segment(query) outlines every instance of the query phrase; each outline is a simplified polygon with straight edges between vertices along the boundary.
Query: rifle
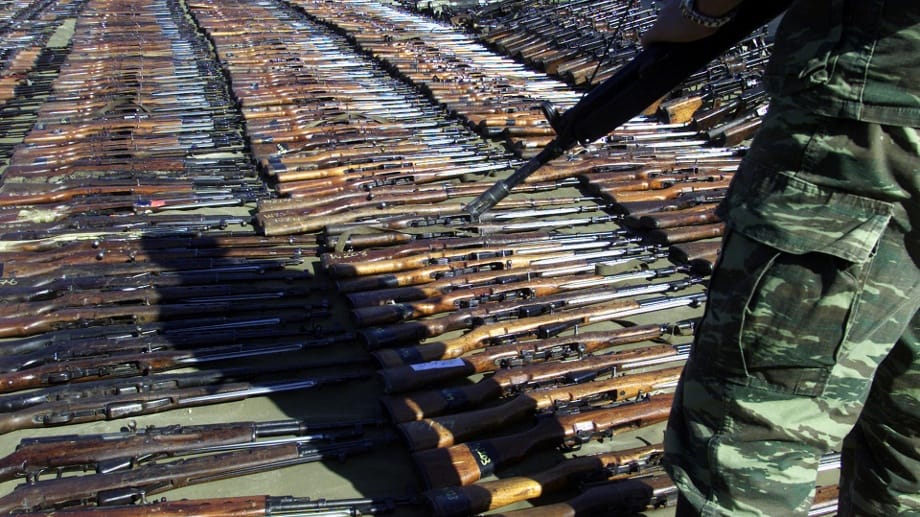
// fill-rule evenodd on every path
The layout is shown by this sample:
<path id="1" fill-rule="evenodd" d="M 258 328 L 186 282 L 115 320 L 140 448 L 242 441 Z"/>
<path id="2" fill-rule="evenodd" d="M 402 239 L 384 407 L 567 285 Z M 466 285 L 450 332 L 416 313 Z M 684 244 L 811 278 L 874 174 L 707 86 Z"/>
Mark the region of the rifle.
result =
<path id="1" fill-rule="evenodd" d="M 445 447 L 426 450 L 413 453 L 412 458 L 425 484 L 429 489 L 460 485 L 468 485 L 494 473 L 497 469 L 524 458 L 532 449 L 542 446 L 562 446 L 568 448 L 578 448 L 583 442 L 611 436 L 620 429 L 648 426 L 666 420 L 670 411 L 673 395 L 652 395 L 633 402 L 615 404 L 610 407 L 600 407 L 569 415 L 553 415 L 542 419 L 532 428 L 522 432 Z"/>
<path id="2" fill-rule="evenodd" d="M 162 379 L 165 389 L 158 388 L 159 376 L 153 376 L 90 387 L 91 398 L 83 398 L 55 390 L 50 402 L 43 402 L 35 399 L 44 395 L 40 392 L 27 394 L 26 408 L 0 415 L 0 434 L 17 430 L 100 421 L 156 413 L 179 408 L 194 407 L 244 399 L 254 396 L 304 389 L 370 377 L 368 372 L 360 371 L 327 376 L 297 377 L 266 382 L 254 382 L 238 380 L 233 377 L 252 376 L 253 369 L 241 369 L 234 372 L 221 371 L 190 375 L 186 374 Z M 290 370 L 288 366 L 273 369 L 277 371 Z M 72 387 L 63 392 L 81 392 Z M 107 396 L 98 396 L 99 391 L 109 392 Z M 120 391 L 126 384 L 130 389 Z M 350 361 L 350 367 L 358 361 Z M 272 371 L 266 368 L 262 373 Z M 16 405 L 23 406 L 21 401 Z"/>
<path id="3" fill-rule="evenodd" d="M 553 266 L 558 269 L 561 264 L 573 263 L 592 264 L 591 269 L 598 262 L 611 261 L 621 257 L 635 257 L 642 253 L 658 251 L 658 246 L 640 246 L 634 247 L 604 249 L 598 252 L 580 253 L 578 249 L 563 249 L 536 254 L 531 254 L 476 258 L 443 263 L 437 263 L 425 267 L 390 273 L 383 273 L 339 280 L 336 284 L 340 291 L 348 293 L 352 292 L 435 283 L 439 278 L 454 277 L 458 275 L 493 270 L 502 270 L 508 272 L 515 270 L 540 270 L 540 266 Z M 622 242 L 634 242 L 633 238 Z"/>
<path id="4" fill-rule="evenodd" d="M 517 300 L 510 299 L 462 308 L 436 318 L 425 318 L 386 325 L 365 328 L 358 331 L 358 335 L 369 349 L 389 348 L 406 342 L 416 342 L 454 330 L 459 330 L 497 321 L 530 316 L 539 313 L 540 302 L 546 303 L 541 307 L 548 308 L 565 302 L 566 296 L 548 294 L 540 300 L 525 298 Z M 403 289 L 384 290 L 377 292 L 359 293 L 359 300 L 371 303 L 382 302 L 384 306 L 389 301 L 399 308 L 401 298 L 418 298 L 417 292 Z M 530 272 L 520 274 L 483 276 L 475 274 L 457 278 L 458 283 L 449 287 L 448 293 L 455 289 L 464 289 L 463 279 L 482 279 L 498 285 L 502 283 L 526 282 Z M 593 269 L 597 265 L 591 263 L 572 267 L 553 268 L 553 272 L 568 273 L 577 273 L 588 268 Z M 590 280 L 581 281 L 582 275 L 569 277 L 564 286 L 573 289 L 589 286 Z M 599 265 L 621 264 L 631 260 L 645 261 L 660 256 L 656 254 L 625 258 L 615 262 L 604 262 Z M 623 276 L 613 275 L 604 280 L 604 284 L 614 284 L 621 280 L 641 277 L 624 273 Z M 639 293 L 643 288 L 637 287 L 631 291 L 626 288 L 616 291 L 620 298 Z M 543 337 L 559 334 L 564 328 L 547 328 L 540 331 Z M 590 299 L 583 297 L 571 301 L 585 302 Z M 663 289 L 661 285 L 649 289 Z M 477 284 L 471 284 L 468 288 L 474 288 Z M 542 274 L 551 270 L 540 270 Z M 691 283 L 697 282 L 693 276 Z M 648 279 L 655 276 L 644 276 Z M 381 311 L 386 314 L 385 308 Z"/>
<path id="5" fill-rule="evenodd" d="M 268 446 L 285 441 L 307 442 L 324 441 L 337 441 L 362 435 L 364 426 L 382 425 L 381 421 L 369 419 L 350 422 L 312 423 L 302 419 L 255 422 L 231 422 L 188 426 L 172 425 L 160 427 L 150 426 L 140 429 L 130 425 L 114 433 L 52 436 L 22 439 L 13 452 L 0 459 L 0 480 L 5 481 L 24 476 L 30 484 L 50 470 L 58 475 L 67 470 L 105 472 L 134 468 L 156 458 L 201 454 L 218 451 Z"/>
<path id="6" fill-rule="evenodd" d="M 15 337 L 28 336 L 69 326 L 82 325 L 86 326 L 105 324 L 121 321 L 144 324 L 156 321 L 180 319 L 194 315 L 227 313 L 239 308 L 231 302 L 204 302 L 202 303 L 184 303 L 155 305 L 105 306 L 80 308 L 76 307 L 59 309 L 48 314 L 0 318 L 0 337 Z M 318 317 L 328 313 L 327 307 L 307 307 L 301 309 L 307 316 Z M 280 305 L 280 309 L 286 308 Z"/>
<path id="7" fill-rule="evenodd" d="M 446 238 L 432 237 L 418 237 L 400 243 L 401 238 L 389 239 L 380 243 L 391 244 L 383 249 L 364 249 L 339 252 L 325 252 L 320 255 L 322 266 L 334 276 L 341 277 L 354 276 L 356 273 L 350 264 L 395 259 L 401 257 L 434 251 L 463 249 L 470 250 L 481 248 L 499 246 L 515 246 L 550 242 L 583 243 L 623 237 L 627 234 L 627 229 L 575 234 L 567 234 L 545 231 L 538 231 L 507 235 L 484 235 Z M 327 243 L 327 247 L 333 247 L 334 243 Z"/>
<path id="8" fill-rule="evenodd" d="M 84 382 L 115 377 L 127 377 L 143 375 L 223 361 L 254 358 L 294 352 L 301 352 L 307 348 L 305 342 L 293 342 L 262 345 L 241 344 L 182 350 L 133 351 L 101 353 L 90 356 L 56 360 L 22 369 L 0 373 L 0 394 L 64 383 Z"/>
<path id="9" fill-rule="evenodd" d="M 606 331 L 583 331 L 573 336 L 565 336 L 491 346 L 480 352 L 445 361 L 437 361 L 380 369 L 377 373 L 387 393 L 399 393 L 471 375 L 544 362 L 577 359 L 604 349 L 656 339 L 674 333 L 681 333 L 695 326 L 695 322 L 687 320 L 673 324 L 652 324 L 627 327 Z"/>
<path id="10" fill-rule="evenodd" d="M 626 450 L 565 459 L 547 470 L 528 476 L 515 476 L 463 486 L 451 486 L 427 491 L 423 495 L 435 517 L 463 517 L 492 510 L 523 501 L 533 499 L 574 486 L 586 481 L 599 479 L 617 480 L 654 470 L 660 463 L 664 448 L 660 445 L 650 445 Z"/>
<path id="11" fill-rule="evenodd" d="M 598 483 L 588 483 L 581 494 L 565 502 L 494 514 L 509 517 L 573 517 L 579 515 L 632 515 L 648 510 L 674 506 L 677 499 L 677 489 L 667 474 L 652 471 L 646 474 Z M 809 517 L 836 514 L 837 506 L 838 486 L 818 486 L 811 508 L 807 514 Z M 819 470 L 826 470 L 825 465 L 833 455 L 828 455 L 822 458 Z"/>
<path id="12" fill-rule="evenodd" d="M 410 450 L 417 451 L 453 445 L 481 435 L 490 430 L 501 429 L 535 414 L 578 411 L 605 403 L 619 402 L 674 387 L 683 369 L 682 365 L 663 370 L 612 377 L 607 379 L 544 390 L 537 390 L 522 393 L 504 403 L 490 407 L 402 423 L 397 426 Z"/>
<path id="13" fill-rule="evenodd" d="M 618 351 L 575 359 L 531 364 L 515 368 L 498 369 L 492 376 L 484 378 L 473 384 L 410 393 L 403 396 L 383 396 L 381 401 L 394 422 L 404 422 L 437 416 L 448 412 L 452 412 L 530 388 L 547 385 L 563 385 L 587 382 L 599 377 L 623 370 L 629 370 L 671 362 L 680 362 L 685 360 L 689 352 L 689 345 L 657 345 L 630 350 Z"/>
<path id="14" fill-rule="evenodd" d="M 340 460 L 352 455 L 367 452 L 393 441 L 393 436 L 385 435 L 381 437 L 317 446 L 304 442 L 292 441 L 219 453 L 162 463 L 152 462 L 131 470 L 121 470 L 84 476 L 63 477 L 18 485 L 8 494 L 0 498 L 0 512 L 29 511 L 51 508 L 73 502 L 92 503 L 99 505 L 130 503 L 167 490 L 199 483 L 262 472 L 279 468 L 335 458 Z"/>
<path id="15" fill-rule="evenodd" d="M 560 293 L 571 292 L 575 297 L 587 287 L 597 288 L 618 285 L 629 280 L 662 278 L 678 273 L 691 273 L 688 266 L 672 266 L 653 270 L 630 272 L 613 275 L 582 274 L 559 277 L 538 277 L 533 279 L 457 289 L 418 300 L 406 302 L 394 299 L 388 304 L 355 308 L 351 312 L 354 321 L 362 326 L 377 325 L 409 320 L 460 309 L 469 309 L 463 313 L 464 318 L 494 319 L 493 305 L 483 305 L 492 302 L 505 302 L 515 300 L 532 300 L 534 304 L 540 301 L 554 302 L 558 297 L 546 299 Z M 632 290 L 646 295 L 652 284 L 642 286 L 630 285 L 612 290 L 610 294 Z M 420 286 L 415 294 L 432 291 L 424 286 Z M 498 310 L 523 310 L 509 306 Z M 480 314 L 486 315 L 486 318 L 480 318 Z M 460 312 L 453 315 L 460 316 Z"/>
<path id="16" fill-rule="evenodd" d="M 77 508 L 62 508 L 44 512 L 17 512 L 16 515 L 23 517 L 60 516 L 81 517 L 220 517 L 228 516 L 239 517 L 278 517 L 287 515 L 305 517 L 342 517 L 385 514 L 395 512 L 398 508 L 420 504 L 412 497 L 399 498 L 395 497 L 357 498 L 332 500 L 323 498 L 315 499 L 305 497 L 260 495 L 171 501 L 162 500 L 155 502 L 124 505 L 112 505 Z"/>
<path id="17" fill-rule="evenodd" d="M 478 326 L 462 336 L 439 342 L 429 342 L 415 346 L 376 350 L 371 354 L 381 366 L 386 367 L 455 358 L 486 347 L 492 341 L 527 335 L 546 337 L 557 335 L 576 326 L 618 319 L 628 316 L 677 307 L 698 305 L 703 299 L 697 294 L 674 297 L 664 296 L 641 300 L 619 298 L 641 293 L 641 287 L 628 291 L 623 290 L 611 292 L 607 288 L 575 297 L 568 294 L 550 302 L 537 301 L 519 310 L 525 317 L 509 321 L 499 321 Z M 654 285 L 649 288 L 649 293 L 675 290 L 699 283 L 702 279 L 690 279 L 686 281 Z M 553 311 L 566 307 L 575 307 L 570 310 Z"/>
<path id="18" fill-rule="evenodd" d="M 476 219 L 504 198 L 514 186 L 523 181 L 544 164 L 560 156 L 577 143 L 593 141 L 605 135 L 663 96 L 693 73 L 755 29 L 782 13 L 788 7 L 790 0 L 765 4 L 741 5 L 732 22 L 721 28 L 711 36 L 691 43 L 656 43 L 645 49 L 628 64 L 581 99 L 577 104 L 560 115 L 553 107 L 544 105 L 544 110 L 557 135 L 547 146 L 507 178 L 499 181 L 465 207 L 466 212 Z"/>
<path id="19" fill-rule="evenodd" d="M 309 294 L 313 292 L 314 283 L 304 283 L 309 287 L 296 287 L 288 291 L 287 284 L 299 284 L 314 277 L 310 271 L 286 269 L 274 270 L 260 270 L 254 268 L 250 271 L 233 268 L 225 272 L 215 268 L 214 272 L 194 271 L 170 271 L 142 273 L 128 277 L 108 276 L 44 277 L 9 278 L 4 282 L 0 281 L 0 301 L 6 303 L 51 300 L 77 292 L 98 291 L 109 293 L 136 290 L 176 292 L 186 291 L 190 294 L 213 296 L 228 295 L 240 290 L 239 285 L 257 280 L 268 285 L 285 284 L 284 292 Z"/>
<path id="20" fill-rule="evenodd" d="M 15 304 L 10 303 L 0 307 L 0 318 L 8 318 L 47 314 L 73 307 L 84 307 L 120 304 L 136 304 L 149 305 L 175 303 L 191 304 L 220 302 L 229 303 L 241 303 L 264 302 L 304 297 L 312 293 L 310 288 L 287 286 L 280 288 L 271 285 L 251 284 L 222 284 L 199 286 L 162 286 L 154 287 L 149 285 L 136 288 L 92 290 L 61 292 L 55 297 L 50 299 L 29 301 Z M 0 297 L 4 296 L 0 289 Z"/>
<path id="21" fill-rule="evenodd" d="M 432 265 L 469 260 L 478 260 L 492 258 L 502 258 L 520 255 L 545 255 L 561 252 L 575 252 L 594 249 L 611 249 L 638 242 L 640 237 L 626 237 L 606 239 L 581 239 L 577 237 L 568 240 L 556 239 L 534 242 L 525 242 L 510 244 L 501 244 L 472 248 L 448 248 L 377 260 L 351 263 L 344 267 L 333 268 L 336 276 L 362 276 L 389 273 L 421 268 Z"/>
<path id="22" fill-rule="evenodd" d="M 677 499 L 677 489 L 666 473 L 658 473 L 638 476 L 588 486 L 581 494 L 564 502 L 494 514 L 499 516 L 512 517 L 574 517 L 580 515 L 635 515 L 647 510 L 675 506 Z"/>

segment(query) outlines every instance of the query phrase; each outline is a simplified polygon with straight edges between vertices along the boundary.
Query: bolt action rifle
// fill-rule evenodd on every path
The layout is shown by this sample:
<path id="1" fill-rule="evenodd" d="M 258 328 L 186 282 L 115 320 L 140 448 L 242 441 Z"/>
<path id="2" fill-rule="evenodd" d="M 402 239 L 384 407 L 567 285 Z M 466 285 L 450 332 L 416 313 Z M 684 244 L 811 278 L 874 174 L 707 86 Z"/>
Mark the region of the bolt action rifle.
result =
<path id="1" fill-rule="evenodd" d="M 574 360 L 605 350 L 639 342 L 653 340 L 674 334 L 683 334 L 695 326 L 695 321 L 687 320 L 672 324 L 654 324 L 630 326 L 613 330 L 581 331 L 576 335 L 545 338 L 490 346 L 483 351 L 448 360 L 428 362 L 380 369 L 377 373 L 387 393 L 405 392 L 472 375 L 545 362 Z"/>
<path id="2" fill-rule="evenodd" d="M 620 372 L 674 362 L 684 362 L 689 352 L 689 345 L 655 345 L 631 350 L 616 351 L 566 360 L 541 362 L 512 368 L 499 369 L 492 375 L 472 384 L 408 393 L 400 396 L 388 395 L 381 398 L 382 403 L 394 421 L 399 423 L 428 418 L 460 410 L 515 393 L 547 386 L 560 386 L 587 382 Z"/>
<path id="3" fill-rule="evenodd" d="M 425 484 L 429 489 L 460 485 L 468 485 L 492 474 L 497 470 L 522 459 L 532 450 L 544 446 L 553 446 L 577 449 L 582 443 L 610 436 L 626 428 L 638 428 L 665 421 L 669 415 L 673 396 L 669 394 L 646 396 L 636 401 L 616 403 L 608 407 L 599 407 L 570 414 L 556 414 L 542 418 L 531 428 L 521 432 L 444 447 L 415 452 L 412 458 Z"/>
<path id="4" fill-rule="evenodd" d="M 323 423 L 312 423 L 302 419 L 253 422 L 227 422 L 214 424 L 150 426 L 139 429 L 130 425 L 117 432 L 98 434 L 75 434 L 22 439 L 13 452 L 0 459 L 0 480 L 5 481 L 17 478 L 26 478 L 30 483 L 49 471 L 58 476 L 65 471 L 104 473 L 136 467 L 156 458 L 173 457 L 280 443 L 278 440 L 303 442 L 320 441 L 337 441 L 361 436 L 365 426 L 380 426 L 383 422 L 371 419 Z"/>
<path id="5" fill-rule="evenodd" d="M 675 387 L 684 365 L 680 365 L 662 370 L 620 376 L 557 388 L 524 392 L 505 402 L 494 406 L 398 424 L 398 428 L 411 452 L 451 446 L 505 427 L 535 415 L 569 411 L 576 411 L 606 403 L 620 402 Z"/>

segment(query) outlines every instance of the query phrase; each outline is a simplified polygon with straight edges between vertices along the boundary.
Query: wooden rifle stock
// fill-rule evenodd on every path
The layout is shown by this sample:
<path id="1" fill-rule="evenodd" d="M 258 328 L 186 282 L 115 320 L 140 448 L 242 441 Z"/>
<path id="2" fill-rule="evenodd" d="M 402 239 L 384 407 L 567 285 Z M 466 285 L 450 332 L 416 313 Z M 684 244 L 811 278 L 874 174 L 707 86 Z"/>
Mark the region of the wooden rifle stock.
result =
<path id="1" fill-rule="evenodd" d="M 428 489 L 471 484 L 505 466 L 521 459 L 530 451 L 541 446 L 573 446 L 603 436 L 608 436 L 621 429 L 648 426 L 666 420 L 670 412 L 673 395 L 654 395 L 639 401 L 606 408 L 598 408 L 571 415 L 556 415 L 543 419 L 534 427 L 524 432 L 412 453 L 413 462 Z"/>

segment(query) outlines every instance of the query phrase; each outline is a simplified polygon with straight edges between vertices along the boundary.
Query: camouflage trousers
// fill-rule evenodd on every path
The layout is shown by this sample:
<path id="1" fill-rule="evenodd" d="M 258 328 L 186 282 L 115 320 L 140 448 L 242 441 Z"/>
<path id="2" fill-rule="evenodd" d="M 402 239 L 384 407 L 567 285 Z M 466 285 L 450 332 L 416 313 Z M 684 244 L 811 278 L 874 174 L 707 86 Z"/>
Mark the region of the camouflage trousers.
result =
<path id="1" fill-rule="evenodd" d="M 678 511 L 706 515 L 804 515 L 810 507 L 820 457 L 831 451 L 842 451 L 841 515 L 920 514 L 920 180 L 920 132 L 915 128 L 820 116 L 779 96 L 774 101 L 719 211 L 731 229 L 725 238 L 722 255 L 710 281 L 709 299 L 674 404 L 665 437 L 665 463 L 684 497 Z"/>
<path id="2" fill-rule="evenodd" d="M 709 302 L 677 394 L 665 438 L 667 467 L 683 495 L 681 515 L 691 504 L 697 515 L 805 515 L 811 504 L 820 456 L 844 445 L 841 496 L 842 514 L 890 515 L 920 511 L 920 316 L 920 276 L 904 245 L 905 234 L 887 230 L 867 263 L 851 263 L 822 253 L 792 254 L 781 252 L 734 232 L 726 237 L 721 261 L 711 280 Z"/>

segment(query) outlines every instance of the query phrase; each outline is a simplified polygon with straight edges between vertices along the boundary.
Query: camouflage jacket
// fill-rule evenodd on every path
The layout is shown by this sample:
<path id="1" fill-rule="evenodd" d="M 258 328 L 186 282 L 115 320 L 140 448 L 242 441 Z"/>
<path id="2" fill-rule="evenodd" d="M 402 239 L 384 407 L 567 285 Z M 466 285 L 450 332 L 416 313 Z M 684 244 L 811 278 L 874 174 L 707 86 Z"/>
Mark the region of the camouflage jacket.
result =
<path id="1" fill-rule="evenodd" d="M 743 163 L 719 212 L 730 227 L 760 242 L 790 253 L 822 252 L 853 262 L 868 261 L 882 232 L 892 223 L 907 234 L 905 242 L 920 264 L 920 157 L 917 148 L 920 113 L 920 3 L 916 0 L 796 0 L 777 29 L 773 58 L 769 67 L 768 88 L 773 97 L 771 108 Z"/>
<path id="2" fill-rule="evenodd" d="M 793 3 L 777 30 L 774 53 L 767 75 L 768 90 L 774 95 L 782 95 L 799 106 L 830 117 L 847 118 L 884 124 L 918 127 L 920 120 L 920 4 L 915 0 L 800 0 Z"/>

